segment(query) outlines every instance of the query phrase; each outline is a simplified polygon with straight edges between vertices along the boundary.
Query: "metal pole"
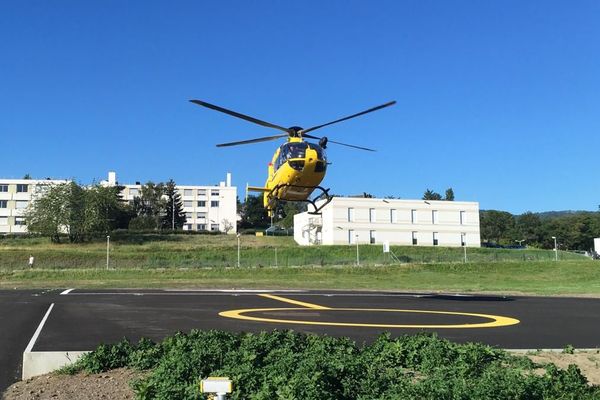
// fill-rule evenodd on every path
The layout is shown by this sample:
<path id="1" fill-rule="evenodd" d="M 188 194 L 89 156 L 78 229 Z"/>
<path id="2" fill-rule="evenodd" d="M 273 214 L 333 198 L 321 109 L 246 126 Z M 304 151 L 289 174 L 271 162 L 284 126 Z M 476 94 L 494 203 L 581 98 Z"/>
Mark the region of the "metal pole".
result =
<path id="1" fill-rule="evenodd" d="M 466 265 L 467 261 L 467 252 L 466 243 L 463 247 L 464 249 L 464 262 Z"/>
<path id="2" fill-rule="evenodd" d="M 356 261 L 356 265 L 358 266 L 360 265 L 359 254 L 359 248 L 358 237 L 358 233 L 356 236 L 356 257 L 357 257 Z"/>
<path id="3" fill-rule="evenodd" d="M 107 235 L 107 240 L 106 257 L 106 268 L 108 271 L 109 267 L 109 258 L 110 240 L 110 236 Z"/>
<path id="4" fill-rule="evenodd" d="M 238 232 L 237 237 L 237 266 L 239 269 L 240 265 L 240 235 Z"/>
<path id="5" fill-rule="evenodd" d="M 172 230 L 176 229 L 175 228 L 175 214 L 174 216 L 175 208 L 175 198 L 173 193 L 172 202 Z"/>

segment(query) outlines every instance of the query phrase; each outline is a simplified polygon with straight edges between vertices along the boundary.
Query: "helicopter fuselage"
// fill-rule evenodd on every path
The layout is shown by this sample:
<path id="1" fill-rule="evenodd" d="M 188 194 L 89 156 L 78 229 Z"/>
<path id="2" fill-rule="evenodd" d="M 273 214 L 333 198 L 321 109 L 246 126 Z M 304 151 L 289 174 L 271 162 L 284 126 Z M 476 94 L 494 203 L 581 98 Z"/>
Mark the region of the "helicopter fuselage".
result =
<path id="1" fill-rule="evenodd" d="M 280 146 L 276 151 L 271 162 L 268 167 L 268 177 L 265 184 L 264 200 L 264 205 L 267 210 L 274 210 L 277 200 L 292 201 L 306 201 L 313 191 L 321 182 L 326 174 L 327 162 L 324 149 L 315 143 L 310 143 L 296 137 L 290 137 L 287 142 Z"/>

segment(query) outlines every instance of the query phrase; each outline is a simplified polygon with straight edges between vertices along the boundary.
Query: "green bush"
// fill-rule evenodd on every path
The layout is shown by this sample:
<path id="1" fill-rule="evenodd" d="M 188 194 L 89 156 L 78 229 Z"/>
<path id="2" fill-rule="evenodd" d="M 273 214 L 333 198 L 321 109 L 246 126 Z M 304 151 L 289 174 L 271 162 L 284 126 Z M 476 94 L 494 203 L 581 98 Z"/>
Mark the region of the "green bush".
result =
<path id="1" fill-rule="evenodd" d="M 207 399 L 199 390 L 199 381 L 209 376 L 228 376 L 235 386 L 230 399 L 329 399 L 334 400 L 369 399 L 600 399 L 600 388 L 589 385 L 577 367 L 572 366 L 563 371 L 553 365 L 547 366 L 544 374 L 534 373 L 537 366 L 526 357 L 510 355 L 502 350 L 476 343 L 458 344 L 426 334 L 393 338 L 388 334 L 382 335 L 371 344 L 360 347 L 349 339 L 282 331 L 238 334 L 214 331 L 193 331 L 188 334 L 178 333 L 157 344 L 145 339 L 134 345 L 125 340 L 112 346 L 103 345 L 80 359 L 77 364 L 64 371 L 71 373 L 78 371 L 98 372 L 125 366 L 151 370 L 147 376 L 132 383 L 138 399 Z"/>

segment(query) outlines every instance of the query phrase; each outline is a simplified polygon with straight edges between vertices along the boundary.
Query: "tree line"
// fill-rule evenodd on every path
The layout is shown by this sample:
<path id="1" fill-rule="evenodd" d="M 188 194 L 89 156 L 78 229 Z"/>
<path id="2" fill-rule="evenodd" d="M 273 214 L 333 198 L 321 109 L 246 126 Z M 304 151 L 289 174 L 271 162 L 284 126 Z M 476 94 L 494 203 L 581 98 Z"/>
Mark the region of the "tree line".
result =
<path id="1" fill-rule="evenodd" d="M 182 229 L 186 219 L 180 195 L 176 189 L 175 181 L 171 180 L 165 183 L 149 182 L 141 186 L 140 195 L 135 197 L 131 203 L 124 200 L 121 194 L 124 186 L 103 186 L 99 184 L 84 186 L 74 182 L 39 187 L 42 192 L 29 205 L 25 213 L 26 224 L 29 232 L 49 237 L 53 242 L 60 242 L 63 236 L 73 243 L 83 242 L 101 234 L 107 234 L 116 229 L 151 230 Z"/>
<path id="2" fill-rule="evenodd" d="M 481 210 L 480 215 L 480 230 L 482 242 L 491 242 L 504 245 L 513 245 L 517 243 L 533 247 L 550 249 L 554 247 L 554 240 L 552 236 L 556 237 L 559 249 L 590 251 L 593 247 L 593 239 L 600 237 L 600 212 L 586 212 L 544 213 L 538 214 L 530 212 L 519 215 L 514 215 L 508 212 L 495 210 Z"/>

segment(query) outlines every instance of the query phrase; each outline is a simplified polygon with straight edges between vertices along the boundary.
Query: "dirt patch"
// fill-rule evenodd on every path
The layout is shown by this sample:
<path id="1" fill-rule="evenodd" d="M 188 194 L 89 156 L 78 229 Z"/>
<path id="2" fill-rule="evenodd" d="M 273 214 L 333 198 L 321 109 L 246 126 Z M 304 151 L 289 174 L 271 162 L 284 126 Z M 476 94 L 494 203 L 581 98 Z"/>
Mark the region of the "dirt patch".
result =
<path id="1" fill-rule="evenodd" d="M 81 373 L 71 376 L 67 375 L 49 374 L 16 383 L 7 389 L 1 400 L 95 400 L 99 399 L 126 400 L 135 399 L 135 395 L 129 384 L 134 379 L 142 377 L 144 373 L 126 368 L 122 368 L 99 374 L 89 374 Z M 525 355 L 538 364 L 542 365 L 553 363 L 561 369 L 565 369 L 571 364 L 577 365 L 588 380 L 590 384 L 600 385 L 600 349 L 591 351 L 577 351 L 573 354 L 541 351 Z"/>
<path id="2" fill-rule="evenodd" d="M 130 381 L 144 375 L 141 372 L 123 368 L 99 374 L 89 374 L 81 373 L 71 376 L 67 375 L 49 374 L 16 383 L 9 387 L 2 396 L 2 400 L 89 400 L 106 399 L 117 400 L 134 399 L 135 395 L 130 386 Z"/>
<path id="3" fill-rule="evenodd" d="M 600 350 L 594 350 L 590 351 L 576 351 L 572 354 L 552 352 L 544 352 L 542 351 L 527 355 L 532 361 L 538 364 L 543 365 L 551 363 L 562 369 L 566 369 L 571 364 L 577 365 L 580 369 L 583 375 L 587 378 L 589 383 L 595 385 L 600 385 Z"/>

